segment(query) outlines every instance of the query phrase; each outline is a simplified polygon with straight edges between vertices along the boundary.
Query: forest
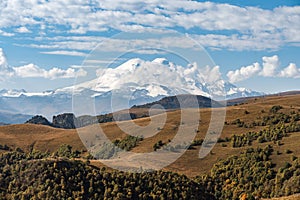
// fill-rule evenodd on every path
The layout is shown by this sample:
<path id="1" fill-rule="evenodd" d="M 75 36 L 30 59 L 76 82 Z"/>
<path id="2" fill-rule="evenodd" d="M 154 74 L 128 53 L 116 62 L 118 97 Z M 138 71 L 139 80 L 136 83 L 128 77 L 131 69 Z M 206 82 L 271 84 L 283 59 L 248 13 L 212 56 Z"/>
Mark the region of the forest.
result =
<path id="1" fill-rule="evenodd" d="M 123 199 L 254 199 L 262 197 L 267 197 L 284 196 L 300 192 L 300 159 L 291 155 L 291 160 L 285 164 L 285 166 L 276 170 L 270 156 L 274 153 L 272 145 L 267 145 L 263 148 L 249 148 L 241 152 L 240 156 L 233 156 L 226 159 L 215 164 L 208 175 L 199 176 L 192 178 L 177 173 L 162 171 L 158 171 L 138 173 L 131 173 L 107 170 L 105 167 L 97 168 L 90 165 L 88 160 L 84 161 L 76 160 L 74 157 L 75 153 L 64 147 L 65 153 L 60 148 L 59 151 L 63 157 L 55 157 L 59 154 L 53 154 L 38 152 L 26 153 L 13 151 L 1 154 L 0 159 L 0 198 L 5 199 Z"/>

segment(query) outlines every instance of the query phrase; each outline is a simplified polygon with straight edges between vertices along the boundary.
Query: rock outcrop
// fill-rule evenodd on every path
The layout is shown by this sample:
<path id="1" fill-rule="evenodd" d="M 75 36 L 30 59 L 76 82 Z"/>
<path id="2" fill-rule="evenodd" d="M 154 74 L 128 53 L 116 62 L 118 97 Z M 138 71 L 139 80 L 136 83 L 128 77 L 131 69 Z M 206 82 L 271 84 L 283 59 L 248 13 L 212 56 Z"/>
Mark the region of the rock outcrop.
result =
<path id="1" fill-rule="evenodd" d="M 72 129 L 76 128 L 76 118 L 74 114 L 70 113 L 63 113 L 65 114 L 56 115 L 58 116 L 53 116 L 52 125 L 54 127 L 59 128 Z"/>
<path id="2" fill-rule="evenodd" d="M 40 115 L 37 115 L 33 117 L 25 122 L 25 123 L 36 124 L 46 125 L 51 126 L 52 124 L 44 117 Z"/>

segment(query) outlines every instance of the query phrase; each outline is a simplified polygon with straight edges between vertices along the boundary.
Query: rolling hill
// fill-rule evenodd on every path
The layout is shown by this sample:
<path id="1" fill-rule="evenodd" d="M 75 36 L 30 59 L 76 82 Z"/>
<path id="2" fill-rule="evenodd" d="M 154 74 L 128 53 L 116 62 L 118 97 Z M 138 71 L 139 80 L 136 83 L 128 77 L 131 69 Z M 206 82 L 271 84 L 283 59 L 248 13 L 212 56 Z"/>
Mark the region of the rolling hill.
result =
<path id="1" fill-rule="evenodd" d="M 200 108 L 200 123 L 198 129 L 187 131 L 182 137 L 187 137 L 191 132 L 196 133 L 192 145 L 179 159 L 165 167 L 162 171 L 172 171 L 206 183 L 202 176 L 215 181 L 216 187 L 220 187 L 219 183 L 226 184 L 228 194 L 221 188 L 223 198 L 227 195 L 243 195 L 243 193 L 234 194 L 229 192 L 238 192 L 240 187 L 247 191 L 251 191 L 251 186 L 245 182 L 244 186 L 233 187 L 234 181 L 226 178 L 225 172 L 221 170 L 225 163 L 235 163 L 235 171 L 245 172 L 244 168 L 236 164 L 259 155 L 262 150 L 266 152 L 259 162 L 263 169 L 269 170 L 271 174 L 264 174 L 262 170 L 252 177 L 261 174 L 273 180 L 285 177 L 286 169 L 293 171 L 300 151 L 298 143 L 300 139 L 299 123 L 300 107 L 300 94 L 289 94 L 249 99 L 233 106 L 227 107 L 223 130 L 217 143 L 206 157 L 199 159 L 199 151 L 202 143 L 210 124 L 212 110 L 221 108 Z M 130 152 L 137 153 L 153 152 L 155 146 L 158 152 L 169 144 L 176 134 L 180 126 L 189 127 L 195 112 L 199 109 L 188 109 L 191 115 L 181 120 L 181 111 L 176 109 L 166 112 L 166 123 L 161 122 L 162 114 L 155 115 L 151 118 L 146 117 L 128 121 L 103 123 L 70 130 L 54 128 L 48 126 L 28 124 L 0 126 L 0 145 L 7 144 L 11 149 L 22 148 L 26 153 L 36 149 L 42 151 L 55 152 L 61 144 L 69 144 L 76 150 L 83 152 L 82 157 L 87 157 L 86 148 L 93 151 L 97 145 L 97 134 L 101 129 L 110 140 L 119 146 L 129 141 L 126 131 L 132 134 L 139 134 L 136 127 L 146 127 L 150 124 L 148 131 L 154 131 L 158 134 L 145 137 L 130 147 Z M 282 196 L 292 194 L 298 190 L 288 177 L 294 177 L 291 175 L 286 177 L 286 181 L 282 179 L 282 188 L 289 188 L 276 191 L 271 195 Z M 90 165 L 97 167 L 104 167 L 103 163 L 90 158 Z M 269 191 L 268 187 L 261 185 L 259 191 Z M 267 193 L 258 194 L 252 191 L 252 195 L 264 197 Z M 247 177 L 245 173 L 238 181 L 245 181 Z M 226 179 L 216 179 L 216 172 Z M 247 165 L 249 169 L 253 167 L 250 161 Z M 133 108 L 137 110 L 141 109 L 144 113 L 146 108 Z M 271 186 L 272 182 L 261 179 Z M 130 156 L 127 161 L 136 158 Z M 283 128 L 284 132 L 277 134 Z M 151 120 L 156 123 L 151 125 Z M 118 165 L 117 159 L 114 164 Z M 253 156 L 248 158 L 248 154 Z M 232 172 L 228 167 L 228 172 Z"/>
<path id="2" fill-rule="evenodd" d="M 116 125 L 116 122 L 107 122 L 109 123 L 96 124 L 81 128 L 76 131 L 76 129 L 68 130 L 59 128 L 55 128 L 41 125 L 26 124 L 2 126 L 0 128 L 0 143 L 9 145 L 13 148 L 19 147 L 25 150 L 28 150 L 33 147 L 42 151 L 48 151 L 52 152 L 58 148 L 60 144 L 69 144 L 78 149 L 85 148 L 78 136 L 78 130 L 81 132 L 91 132 L 97 130 L 101 126 L 108 138 L 112 140 L 125 138 L 126 134 Z M 269 114 L 268 111 L 272 106 L 277 105 L 283 106 L 285 114 L 294 111 L 299 113 L 300 105 L 300 95 L 289 95 L 287 96 L 276 96 L 252 99 L 246 102 L 236 106 L 231 106 L 226 108 L 226 115 L 225 124 L 220 138 L 230 137 L 234 134 L 241 134 L 253 131 L 259 131 L 265 128 L 265 126 L 244 126 L 238 127 L 234 122 L 237 118 L 245 124 L 249 124 Z M 159 133 L 152 137 L 146 138 L 136 147 L 132 150 L 135 152 L 145 152 L 153 151 L 152 146 L 159 140 L 166 142 L 174 136 L 176 132 L 174 127 L 178 126 L 180 122 L 180 110 L 167 111 L 167 121 L 165 125 L 160 127 Z M 170 166 L 170 170 L 174 165 L 178 172 L 185 173 L 189 175 L 195 175 L 199 173 L 205 172 L 211 167 L 210 165 L 200 166 L 203 161 L 189 162 L 190 167 L 184 167 L 185 163 L 184 158 L 188 158 L 195 156 L 198 151 L 188 150 L 184 156 L 175 163 Z M 195 139 L 204 138 L 210 122 L 211 112 L 211 108 L 200 108 L 201 122 Z M 223 148 L 219 148 L 220 144 L 217 144 L 214 150 L 217 156 L 208 156 L 204 160 L 208 159 L 208 163 L 212 163 L 227 155 L 233 155 L 241 150 L 229 148 L 224 153 Z M 133 120 L 134 124 L 145 126 L 151 122 L 149 117 L 142 118 Z M 294 137 L 297 138 L 297 134 L 284 139 L 288 142 Z M 131 121 L 123 121 L 124 124 L 131 124 Z M 141 108 L 143 113 L 146 108 Z M 156 128 L 161 125 L 158 124 Z"/>

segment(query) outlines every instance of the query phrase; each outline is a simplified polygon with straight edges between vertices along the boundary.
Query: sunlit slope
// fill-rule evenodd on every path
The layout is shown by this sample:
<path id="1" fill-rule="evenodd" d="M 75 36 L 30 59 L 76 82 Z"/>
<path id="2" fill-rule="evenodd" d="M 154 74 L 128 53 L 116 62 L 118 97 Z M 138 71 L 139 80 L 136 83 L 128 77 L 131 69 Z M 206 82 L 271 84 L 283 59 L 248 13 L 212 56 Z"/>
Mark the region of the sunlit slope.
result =
<path id="1" fill-rule="evenodd" d="M 110 141 L 120 140 L 125 138 L 129 134 L 137 135 L 139 134 L 143 135 L 155 132 L 158 133 L 150 137 L 144 137 L 144 140 L 139 142 L 131 151 L 137 153 L 152 152 L 154 144 L 160 141 L 165 144 L 172 140 L 177 133 L 180 126 L 186 126 L 187 135 L 196 133 L 195 139 L 203 139 L 207 133 L 207 130 L 210 123 L 211 113 L 211 109 L 207 108 L 200 109 L 199 125 L 198 129 L 189 130 L 189 128 L 197 110 L 191 109 L 191 115 L 187 117 L 181 118 L 181 110 L 175 110 L 166 113 L 166 122 L 160 119 L 164 114 L 155 115 L 151 119 L 147 117 L 129 121 L 116 122 L 122 124 L 122 127 L 126 127 L 126 132 L 122 131 L 119 125 L 114 122 L 99 124 L 81 128 L 77 130 L 71 130 L 59 129 L 46 126 L 29 124 L 2 126 L 0 128 L 0 144 L 6 144 L 12 148 L 18 147 L 26 151 L 33 149 L 54 152 L 62 143 L 70 144 L 75 149 L 81 150 L 85 149 L 86 142 L 92 140 L 95 134 L 102 130 Z M 270 115 L 270 109 L 274 106 L 280 105 L 283 108 L 279 111 L 287 114 L 300 112 L 300 95 L 286 95 L 252 99 L 247 102 L 234 106 L 226 107 L 226 117 L 222 133 L 220 139 L 230 138 L 233 134 L 244 134 L 250 132 L 257 132 L 266 128 L 268 126 L 252 126 L 253 122 L 257 122 L 262 121 L 263 117 Z M 222 142 L 215 145 L 211 153 L 201 160 L 198 157 L 200 146 L 187 150 L 185 154 L 175 162 L 165 168 L 167 169 L 192 176 L 207 173 L 216 162 L 231 155 L 239 154 L 241 150 L 250 147 L 246 146 L 238 148 L 233 148 L 229 142 Z M 274 150 L 282 153 L 279 155 L 272 155 L 273 162 L 279 167 L 286 161 L 290 160 L 291 155 L 284 153 L 287 149 L 291 150 L 294 155 L 300 155 L 300 149 L 298 144 L 300 140 L 300 133 L 293 133 L 281 140 L 284 145 L 276 146 L 272 142 L 260 143 L 254 141 L 252 145 L 254 147 L 269 144 L 274 145 Z M 138 133 L 135 126 L 149 127 L 149 133 Z M 238 120 L 244 124 L 241 125 L 234 123 Z M 136 107 L 135 112 L 140 112 Z M 140 111 L 145 113 L 145 108 Z"/>

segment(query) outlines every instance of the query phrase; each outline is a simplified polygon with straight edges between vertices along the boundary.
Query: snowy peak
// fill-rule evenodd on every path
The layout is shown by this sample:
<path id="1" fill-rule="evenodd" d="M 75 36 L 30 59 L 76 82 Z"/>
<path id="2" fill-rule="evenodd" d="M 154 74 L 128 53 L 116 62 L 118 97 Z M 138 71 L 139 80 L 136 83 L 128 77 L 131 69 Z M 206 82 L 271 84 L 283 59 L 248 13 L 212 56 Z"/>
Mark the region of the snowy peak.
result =
<path id="1" fill-rule="evenodd" d="M 229 99 L 237 98 L 242 97 L 258 96 L 265 95 L 265 93 L 254 91 L 251 90 L 246 88 L 240 87 L 238 87 L 230 83 L 226 82 L 224 86 L 226 93 L 226 98 Z"/>
<path id="2" fill-rule="evenodd" d="M 74 87 L 76 91 L 84 88 L 100 92 L 105 92 L 122 89 L 128 87 L 134 87 L 139 90 L 144 89 L 149 91 L 149 96 L 167 95 L 166 90 L 163 88 L 167 87 L 174 91 L 179 91 L 191 94 L 198 94 L 208 96 L 210 95 L 208 93 L 203 91 L 202 88 L 203 87 L 201 77 L 205 76 L 193 65 L 185 66 L 176 65 L 165 58 L 157 58 L 151 61 L 147 61 L 137 58 L 129 60 L 126 62 L 115 68 L 99 69 L 97 72 L 98 78 L 75 86 Z M 168 95 L 175 95 L 178 93 L 172 92 L 173 93 Z"/>
<path id="3" fill-rule="evenodd" d="M 131 59 L 122 64 L 117 68 L 120 70 L 126 70 L 130 71 L 134 70 L 138 67 L 143 63 L 146 62 L 141 59 L 137 58 L 132 58 L 134 59 Z"/>
<path id="4" fill-rule="evenodd" d="M 36 92 L 28 92 L 23 89 L 18 90 L 16 89 L 9 90 L 5 89 L 1 90 L 0 91 L 0 97 L 15 97 L 28 96 L 26 97 L 35 96 L 48 96 L 54 93 L 53 92 L 53 91 Z"/>
<path id="5" fill-rule="evenodd" d="M 169 65 L 170 62 L 165 58 L 157 58 L 155 59 L 151 62 L 160 64 L 165 65 Z"/>
<path id="6" fill-rule="evenodd" d="M 239 88 L 223 80 L 217 66 L 212 68 L 206 67 L 202 69 L 199 68 L 196 63 L 189 64 L 186 66 L 177 65 L 164 58 L 156 58 L 151 61 L 143 60 L 139 58 L 134 58 L 127 61 L 115 68 L 108 68 L 96 70 L 99 78 L 70 87 L 63 88 L 56 91 L 56 93 L 68 92 L 78 94 L 88 90 L 91 92 L 94 91 L 93 96 L 99 96 L 105 93 L 116 90 L 133 91 L 143 91 L 142 94 L 153 98 L 163 96 L 183 94 L 188 94 L 201 95 L 212 98 L 220 97 L 224 99 L 225 97 L 229 98 L 243 96 L 251 96 L 253 91 L 242 88 Z M 254 92 L 255 96 L 260 93 Z"/>
<path id="7" fill-rule="evenodd" d="M 7 97 L 18 97 L 27 92 L 23 89 L 19 90 L 15 89 L 10 90 L 4 89 L 2 90 L 0 90 L 0 96 Z"/>

